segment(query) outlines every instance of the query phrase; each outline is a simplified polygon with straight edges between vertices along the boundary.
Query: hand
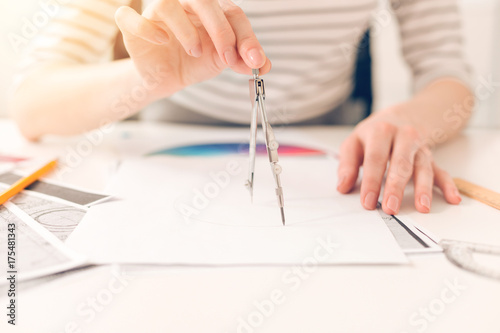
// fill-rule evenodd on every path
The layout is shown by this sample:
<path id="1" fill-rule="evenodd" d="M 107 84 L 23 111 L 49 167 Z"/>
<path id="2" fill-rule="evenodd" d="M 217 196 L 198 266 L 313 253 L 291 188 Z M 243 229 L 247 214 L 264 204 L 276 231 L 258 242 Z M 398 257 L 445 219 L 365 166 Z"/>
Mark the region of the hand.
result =
<path id="1" fill-rule="evenodd" d="M 405 188 L 409 180 L 413 178 L 415 190 L 414 195 L 414 205 L 419 212 L 426 213 L 430 212 L 431 206 L 433 184 L 437 185 L 442 191 L 447 202 L 453 204 L 459 204 L 461 199 L 457 189 L 451 177 L 434 163 L 430 149 L 424 142 L 422 133 L 413 125 L 409 117 L 405 117 L 405 110 L 401 110 L 401 106 L 375 113 L 357 125 L 354 130 L 343 143 L 340 150 L 340 162 L 338 170 L 338 177 L 339 181 L 337 190 L 342 193 L 348 193 L 354 186 L 358 177 L 359 168 L 363 166 L 363 173 L 360 192 L 362 205 L 365 209 L 372 210 L 376 207 L 385 173 L 388 167 L 382 202 L 382 209 L 388 214 L 397 214 L 400 208 Z"/>
<path id="2" fill-rule="evenodd" d="M 164 98 L 187 86 L 217 76 L 224 68 L 229 67 L 239 73 L 250 75 L 252 68 L 260 68 L 263 75 L 271 69 L 270 61 L 266 57 L 261 46 L 257 40 L 249 21 L 242 10 L 229 0 L 156 0 L 140 15 L 129 7 L 120 7 L 115 14 L 116 22 L 123 35 L 126 48 L 140 76 L 145 80 L 154 68 L 160 68 L 164 78 L 153 93 L 158 98 Z"/>

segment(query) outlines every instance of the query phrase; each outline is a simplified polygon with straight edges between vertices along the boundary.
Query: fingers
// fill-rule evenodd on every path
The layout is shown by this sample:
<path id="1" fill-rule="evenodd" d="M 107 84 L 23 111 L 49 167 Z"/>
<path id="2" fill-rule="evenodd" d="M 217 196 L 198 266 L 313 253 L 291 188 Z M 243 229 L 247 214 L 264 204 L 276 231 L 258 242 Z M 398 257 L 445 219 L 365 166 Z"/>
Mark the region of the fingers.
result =
<path id="1" fill-rule="evenodd" d="M 409 181 L 413 177 L 415 192 L 415 208 L 422 213 L 429 213 L 431 209 L 433 187 L 434 183 L 441 189 L 447 202 L 453 204 L 461 203 L 461 198 L 457 188 L 449 174 L 437 167 L 433 161 L 431 152 L 429 148 L 421 145 L 421 139 L 417 130 L 410 126 L 397 126 L 387 122 L 377 122 L 373 123 L 365 123 L 346 139 L 341 147 L 338 174 L 339 181 L 337 189 L 340 193 L 348 193 L 355 184 L 358 174 L 359 166 L 363 164 L 363 175 L 360 198 L 365 209 L 371 210 L 376 208 L 377 202 L 389 158 L 390 163 L 384 188 L 382 207 L 387 214 L 395 215 L 399 212 L 404 194 L 404 190 Z"/>
<path id="2" fill-rule="evenodd" d="M 260 68 L 263 73 L 270 65 L 269 61 L 266 57 L 264 52 L 254 33 L 250 23 L 248 19 L 241 8 L 229 2 L 224 2 L 223 9 L 226 17 L 236 35 L 238 53 L 249 68 Z"/>
<path id="3" fill-rule="evenodd" d="M 180 2 L 176 0 L 156 0 L 153 5 L 147 8 L 145 15 L 153 21 L 159 21 L 167 27 L 181 44 L 187 54 L 199 58 L 203 53 L 203 42 L 200 37 L 206 32 L 220 59 L 223 63 L 240 73 L 251 74 L 251 68 L 259 68 L 261 74 L 266 74 L 271 69 L 271 65 L 255 35 L 248 19 L 240 7 L 236 6 L 229 0 L 185 0 Z M 198 24 L 202 24 L 204 33 L 200 35 Z"/>
<path id="4" fill-rule="evenodd" d="M 394 136 L 396 132 L 396 127 L 387 123 L 376 123 L 370 132 L 366 134 L 363 167 L 363 177 L 361 185 L 361 202 L 364 208 L 371 210 L 376 208 L 382 182 L 387 166 Z"/>
<path id="5" fill-rule="evenodd" d="M 120 30 L 123 34 L 124 38 L 129 39 L 137 38 L 142 39 L 154 44 L 160 45 L 166 43 L 169 39 L 168 34 L 160 27 L 140 15 L 133 9 L 126 6 L 122 6 L 115 12 L 115 20 Z"/>
<path id="6" fill-rule="evenodd" d="M 350 135 L 343 143 L 340 149 L 340 158 L 338 170 L 338 179 L 337 190 L 342 193 L 348 193 L 353 187 L 358 177 L 359 169 L 363 161 L 363 148 L 361 143 L 356 135 Z"/>
<path id="7" fill-rule="evenodd" d="M 432 161 L 431 151 L 426 147 L 421 149 L 417 152 L 415 160 L 414 183 L 414 204 L 417 210 L 422 213 L 429 213 L 431 209 L 432 195 L 434 180 L 433 159 Z"/>
<path id="8" fill-rule="evenodd" d="M 238 61 L 238 54 L 236 48 L 236 36 L 232 28 L 217 1 L 206 1 L 194 0 L 188 2 L 189 7 L 196 13 L 211 39 L 222 61 L 229 66 L 235 66 Z"/>
<path id="9" fill-rule="evenodd" d="M 178 1 L 159 1 L 155 3 L 153 10 L 172 32 L 183 47 L 187 54 L 196 57 L 200 57 L 202 54 L 202 43 L 197 29 L 188 17 L 184 9 Z"/>
<path id="10" fill-rule="evenodd" d="M 446 201 L 451 204 L 459 204 L 461 201 L 461 197 L 457 188 L 450 175 L 446 172 L 435 165 L 435 163 L 432 163 L 432 166 L 434 174 L 434 182 L 442 191 L 444 195 Z"/>
<path id="11" fill-rule="evenodd" d="M 391 159 L 384 189 L 384 193 L 382 203 L 383 210 L 388 214 L 398 214 L 404 194 L 404 190 L 408 182 L 411 178 L 414 172 L 414 168 L 415 156 L 418 150 L 419 134 L 413 127 L 402 127 L 397 132 L 394 139 L 394 147 L 391 155 Z"/>

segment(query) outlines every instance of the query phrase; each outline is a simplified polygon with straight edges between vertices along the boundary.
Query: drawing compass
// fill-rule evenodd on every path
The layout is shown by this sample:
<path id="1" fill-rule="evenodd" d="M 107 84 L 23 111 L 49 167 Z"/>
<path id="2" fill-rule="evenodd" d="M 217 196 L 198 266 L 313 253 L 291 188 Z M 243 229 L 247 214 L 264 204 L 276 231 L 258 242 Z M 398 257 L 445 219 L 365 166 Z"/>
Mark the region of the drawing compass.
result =
<path id="1" fill-rule="evenodd" d="M 261 124 L 265 142 L 266 149 L 275 183 L 275 190 L 281 215 L 283 225 L 285 225 L 284 204 L 283 190 L 281 184 L 280 176 L 282 169 L 278 162 L 278 149 L 279 145 L 275 138 L 273 130 L 268 120 L 265 105 L 265 89 L 264 82 L 259 76 L 259 69 L 252 69 L 253 79 L 249 79 L 250 95 L 252 106 L 250 133 L 249 156 L 249 165 L 248 178 L 246 185 L 250 192 L 252 202 L 253 200 L 253 191 L 256 150 L 256 143 L 259 114 L 260 109 L 260 114 Z"/>

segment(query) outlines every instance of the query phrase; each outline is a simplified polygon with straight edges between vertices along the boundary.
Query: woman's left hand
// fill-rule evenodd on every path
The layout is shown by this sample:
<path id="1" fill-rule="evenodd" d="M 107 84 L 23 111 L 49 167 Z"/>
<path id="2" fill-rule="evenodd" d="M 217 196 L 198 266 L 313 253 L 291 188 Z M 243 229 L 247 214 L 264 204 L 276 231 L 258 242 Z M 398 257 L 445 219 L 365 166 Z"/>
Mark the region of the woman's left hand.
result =
<path id="1" fill-rule="evenodd" d="M 343 143 L 340 150 L 340 162 L 338 170 L 338 191 L 345 194 L 352 190 L 357 180 L 360 167 L 363 167 L 363 173 L 360 194 L 361 203 L 365 209 L 372 210 L 376 208 L 385 174 L 388 168 L 383 192 L 382 207 L 387 214 L 397 214 L 400 209 L 405 187 L 412 178 L 414 182 L 414 205 L 419 212 L 426 213 L 430 212 L 433 190 L 433 185 L 437 185 L 442 191 L 447 202 L 451 204 L 458 204 L 462 200 L 452 179 L 448 173 L 436 166 L 429 145 L 425 140 L 424 135 L 412 122 L 406 114 L 405 104 L 375 113 L 357 125 L 353 131 Z"/>

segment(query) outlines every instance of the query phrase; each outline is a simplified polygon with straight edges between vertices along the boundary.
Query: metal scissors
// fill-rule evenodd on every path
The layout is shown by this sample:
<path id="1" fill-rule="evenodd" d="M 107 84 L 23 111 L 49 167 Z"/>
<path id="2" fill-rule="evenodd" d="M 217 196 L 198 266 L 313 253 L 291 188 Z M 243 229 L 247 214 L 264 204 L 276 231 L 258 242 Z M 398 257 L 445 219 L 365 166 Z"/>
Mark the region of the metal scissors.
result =
<path id="1" fill-rule="evenodd" d="M 249 150 L 249 166 L 248 179 L 246 185 L 250 192 L 251 198 L 253 202 L 253 190 L 255 165 L 258 112 L 260 108 L 261 124 L 265 141 L 266 148 L 271 168 L 276 185 L 275 191 L 277 196 L 279 206 L 283 225 L 285 225 L 284 204 L 283 190 L 281 184 L 280 175 L 282 169 L 278 162 L 278 149 L 279 145 L 275 138 L 273 130 L 268 121 L 265 105 L 265 89 L 264 82 L 259 76 L 259 69 L 252 69 L 253 79 L 249 79 L 250 94 L 252 106 L 251 123 L 250 131 L 251 131 Z"/>

